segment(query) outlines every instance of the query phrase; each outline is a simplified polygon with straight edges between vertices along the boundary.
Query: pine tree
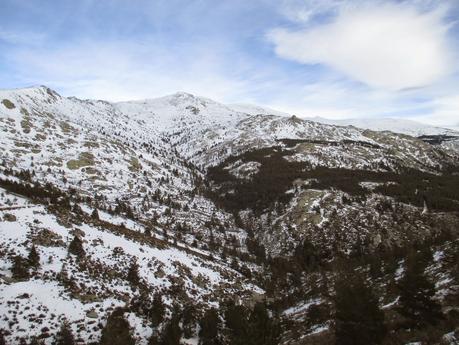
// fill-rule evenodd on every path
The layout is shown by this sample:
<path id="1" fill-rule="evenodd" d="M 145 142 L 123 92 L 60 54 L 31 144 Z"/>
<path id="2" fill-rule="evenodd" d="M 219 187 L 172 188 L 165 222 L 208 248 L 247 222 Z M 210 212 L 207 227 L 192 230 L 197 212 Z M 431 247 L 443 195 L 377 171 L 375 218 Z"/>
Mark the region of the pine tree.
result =
<path id="1" fill-rule="evenodd" d="M 225 323 L 230 332 L 230 345 L 243 345 L 247 344 L 249 330 L 248 329 L 248 313 L 245 307 L 240 305 L 236 305 L 232 300 L 227 304 L 224 316 L 225 316 Z"/>
<path id="2" fill-rule="evenodd" d="M 99 219 L 99 214 L 97 208 L 94 208 L 94 209 L 91 214 L 91 218 L 95 220 L 99 220 L 100 218 Z"/>
<path id="3" fill-rule="evenodd" d="M 18 280 L 28 279 L 30 276 L 28 268 L 28 264 L 27 260 L 26 260 L 20 256 L 16 256 L 13 260 L 13 264 L 11 269 L 12 275 L 14 279 L 20 279 Z"/>
<path id="4" fill-rule="evenodd" d="M 121 308 L 116 308 L 108 318 L 107 322 L 104 328 L 103 327 L 100 343 L 99 345 L 135 345 L 135 341 L 132 336 L 129 324 L 125 319 L 123 315 L 125 311 Z"/>
<path id="5" fill-rule="evenodd" d="M 139 267 L 136 261 L 134 259 L 131 264 L 128 270 L 127 279 L 133 286 L 138 286 L 140 281 L 139 273 L 138 271 Z"/>
<path id="6" fill-rule="evenodd" d="M 0 330 L 0 345 L 6 345 L 6 339 L 5 341 L 4 331 L 2 330 Z"/>
<path id="7" fill-rule="evenodd" d="M 147 345 L 160 345 L 161 343 L 160 344 L 160 339 L 158 337 L 155 333 L 153 333 L 148 340 L 148 341 Z"/>
<path id="8" fill-rule="evenodd" d="M 220 320 L 217 311 L 213 308 L 206 310 L 205 314 L 200 322 L 199 341 L 199 345 L 218 345 L 222 343 L 219 337 L 219 332 Z"/>
<path id="9" fill-rule="evenodd" d="M 345 274 L 336 283 L 335 287 L 336 293 L 335 302 L 336 312 L 335 316 L 336 320 L 335 341 L 337 345 L 372 345 L 381 344 L 386 332 L 384 321 L 384 315 L 378 305 L 378 301 L 371 288 L 365 281 L 363 276 L 354 272 Z"/>
<path id="10" fill-rule="evenodd" d="M 28 257 L 28 261 L 30 266 L 36 269 L 40 267 L 40 257 L 36 249 L 35 245 L 32 245 Z"/>
<path id="11" fill-rule="evenodd" d="M 272 319 L 269 314 L 267 309 L 265 303 L 258 302 L 254 307 L 251 313 L 248 321 L 249 337 L 250 342 L 247 344 L 260 345 L 277 345 L 279 340 L 280 332 L 280 327 L 277 321 Z"/>
<path id="12" fill-rule="evenodd" d="M 195 329 L 196 319 L 196 310 L 194 306 L 195 305 L 189 304 L 184 307 L 182 314 L 182 325 L 183 329 L 184 337 L 188 339 L 193 337 Z"/>
<path id="13" fill-rule="evenodd" d="M 162 300 L 162 296 L 158 293 L 156 293 L 153 298 L 151 314 L 150 316 L 153 327 L 157 327 L 163 321 L 165 312 L 165 306 Z"/>
<path id="14" fill-rule="evenodd" d="M 171 318 L 167 323 L 164 329 L 161 339 L 160 344 L 163 345 L 180 345 L 180 341 L 182 334 L 179 324 L 180 319 L 179 319 L 178 315 L 174 312 Z"/>
<path id="15" fill-rule="evenodd" d="M 73 334 L 69 323 L 66 319 L 61 325 L 60 329 L 56 335 L 55 340 L 55 345 L 74 345 L 75 343 L 74 335 Z"/>
<path id="16" fill-rule="evenodd" d="M 74 236 L 74 237 L 70 244 L 69 245 L 68 249 L 69 253 L 78 256 L 76 257 L 81 257 L 85 255 L 85 251 L 83 247 L 83 244 L 81 240 L 78 236 Z"/>
<path id="17" fill-rule="evenodd" d="M 422 328 L 430 324 L 435 325 L 439 319 L 443 317 L 440 306 L 433 298 L 435 294 L 435 287 L 433 283 L 429 281 L 424 272 L 426 264 L 422 259 L 421 255 L 416 253 L 410 253 L 406 260 L 406 267 L 404 276 L 399 280 L 400 297 L 399 301 L 400 305 L 399 310 L 400 314 L 407 318 L 407 327 Z"/>

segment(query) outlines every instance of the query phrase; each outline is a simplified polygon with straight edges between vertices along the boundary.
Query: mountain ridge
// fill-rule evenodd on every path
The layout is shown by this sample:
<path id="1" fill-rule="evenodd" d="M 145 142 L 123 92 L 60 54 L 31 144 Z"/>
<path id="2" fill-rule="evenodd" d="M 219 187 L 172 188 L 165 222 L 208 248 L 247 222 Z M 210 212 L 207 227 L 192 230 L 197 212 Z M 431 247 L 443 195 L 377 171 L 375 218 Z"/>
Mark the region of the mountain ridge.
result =
<path id="1" fill-rule="evenodd" d="M 364 273 L 379 259 L 384 280 L 369 277 L 390 320 L 399 320 L 396 284 L 405 267 L 405 252 L 414 246 L 435 248 L 435 255 L 427 261 L 429 277 L 439 282 L 436 292 L 445 309 L 455 307 L 453 293 L 455 284 L 450 259 L 457 238 L 459 193 L 459 153 L 452 148 L 403 134 L 324 124 L 296 117 L 259 113 L 261 109 L 256 107 L 253 114 L 242 112 L 214 101 L 181 92 L 157 99 L 115 103 L 61 96 L 50 89 L 42 87 L 0 92 L 0 308 L 3 314 L 0 325 L 12 345 L 37 335 L 49 343 L 66 317 L 82 343 L 96 343 L 111 314 L 124 315 L 138 344 L 146 345 L 153 337 L 164 337 L 171 322 L 177 320 L 190 331 L 181 340 L 189 345 L 200 342 L 199 319 L 214 308 L 223 321 L 232 302 L 251 315 L 261 308 L 275 324 L 288 325 L 272 344 L 314 344 L 317 337 L 329 344 L 334 335 L 334 286 L 342 259 L 352 270 Z M 153 325 L 150 318 L 159 295 L 164 303 L 163 321 Z M 40 257 L 38 268 L 27 267 L 27 257 L 34 246 Z M 229 344 L 230 330 L 221 323 L 219 337 Z M 195 317 L 185 322 L 185 310 L 192 305 Z M 454 322 L 452 318 L 442 326 L 446 335 Z M 41 284 L 50 288 L 50 297 L 36 287 Z M 403 335 L 408 341 L 419 339 L 414 335 Z M 394 332 L 403 333 L 397 326 L 389 323 Z M 316 306 L 321 311 L 314 316 L 309 315 Z M 64 314 L 70 304 L 76 311 Z M 85 256 L 74 255 L 83 248 Z"/>

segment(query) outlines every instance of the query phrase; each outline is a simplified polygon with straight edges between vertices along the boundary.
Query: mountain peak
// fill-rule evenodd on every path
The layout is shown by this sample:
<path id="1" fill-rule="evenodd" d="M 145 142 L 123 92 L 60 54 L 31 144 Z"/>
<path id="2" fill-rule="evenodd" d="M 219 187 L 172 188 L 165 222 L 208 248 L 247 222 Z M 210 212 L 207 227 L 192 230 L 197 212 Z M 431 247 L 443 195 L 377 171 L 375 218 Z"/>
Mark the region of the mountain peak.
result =
<path id="1" fill-rule="evenodd" d="M 171 95 L 174 97 L 177 98 L 197 98 L 196 96 L 190 93 L 188 93 L 183 91 L 179 91 Z"/>

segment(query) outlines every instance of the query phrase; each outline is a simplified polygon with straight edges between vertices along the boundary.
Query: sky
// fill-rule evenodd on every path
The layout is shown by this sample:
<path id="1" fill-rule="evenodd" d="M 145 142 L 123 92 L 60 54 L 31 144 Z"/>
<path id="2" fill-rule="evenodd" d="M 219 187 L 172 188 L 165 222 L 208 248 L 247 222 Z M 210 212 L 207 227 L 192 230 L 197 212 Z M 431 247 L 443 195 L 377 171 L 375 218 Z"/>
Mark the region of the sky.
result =
<path id="1" fill-rule="evenodd" d="M 0 0 L 0 88 L 17 88 L 35 85 L 45 85 L 66 96 L 117 101 L 152 98 L 183 91 L 229 103 L 250 103 L 266 106 L 305 117 L 324 117 L 332 119 L 398 117 L 459 129 L 459 0 L 451 0 L 221 0 Z"/>

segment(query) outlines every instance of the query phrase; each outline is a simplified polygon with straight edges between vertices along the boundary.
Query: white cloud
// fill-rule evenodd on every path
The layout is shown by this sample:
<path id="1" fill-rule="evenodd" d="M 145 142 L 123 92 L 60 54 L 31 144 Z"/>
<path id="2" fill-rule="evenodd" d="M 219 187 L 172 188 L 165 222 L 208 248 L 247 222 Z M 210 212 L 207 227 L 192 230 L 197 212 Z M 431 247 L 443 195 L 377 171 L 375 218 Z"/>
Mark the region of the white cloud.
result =
<path id="1" fill-rule="evenodd" d="M 284 110 L 302 117 L 322 117 L 332 119 L 343 119 L 359 117 L 382 117 L 405 111 L 409 114 L 417 106 L 412 104 L 405 105 L 395 93 L 379 90 L 369 90 L 344 81 L 336 80 L 323 80 L 319 82 L 289 88 L 287 92 L 272 96 L 269 104 L 272 108 Z"/>
<path id="2" fill-rule="evenodd" d="M 455 94 L 457 95 L 452 95 L 438 98 L 433 100 L 432 104 L 433 111 L 428 114 L 416 117 L 417 120 L 433 125 L 438 126 L 447 127 L 459 130 L 459 94 Z"/>
<path id="3" fill-rule="evenodd" d="M 331 22 L 299 30 L 278 28 L 270 32 L 268 37 L 275 45 L 275 50 L 278 56 L 305 64 L 321 64 L 329 66 L 349 77 L 373 87 L 396 90 L 426 86 L 435 82 L 450 73 L 452 60 L 447 37 L 448 26 L 443 22 L 444 10 L 421 11 L 404 3 L 378 3 L 378 5 L 365 4 L 357 7 L 342 6 L 337 15 Z"/>
<path id="4" fill-rule="evenodd" d="M 39 32 L 32 32 L 28 31 L 20 32 L 16 32 L 3 29 L 0 26 L 0 42 L 2 41 L 11 44 L 15 45 L 22 44 L 28 44 L 38 46 L 44 42 L 46 38 L 46 34 Z"/>
<path id="5" fill-rule="evenodd" d="M 292 21 L 297 22 L 301 22 L 306 23 L 317 15 L 322 14 L 328 12 L 333 12 L 345 5 L 345 0 L 323 0 L 319 1 L 313 0 L 283 0 L 281 3 L 281 11 L 286 17 Z"/>
<path id="6" fill-rule="evenodd" d="M 238 95 L 248 92 L 248 83 L 241 78 L 227 75 L 225 63 L 210 49 L 204 46 L 196 45 L 175 47 L 173 46 L 163 47 L 152 42 L 107 41 L 103 42 L 99 41 L 88 41 L 72 42 L 54 49 L 35 47 L 27 47 L 10 52 L 7 58 L 17 64 L 17 79 L 25 86 L 38 80 L 43 84 L 56 88 L 65 95 L 73 95 L 83 98 L 94 98 L 117 101 L 157 97 L 182 90 L 220 100 L 238 100 Z"/>

